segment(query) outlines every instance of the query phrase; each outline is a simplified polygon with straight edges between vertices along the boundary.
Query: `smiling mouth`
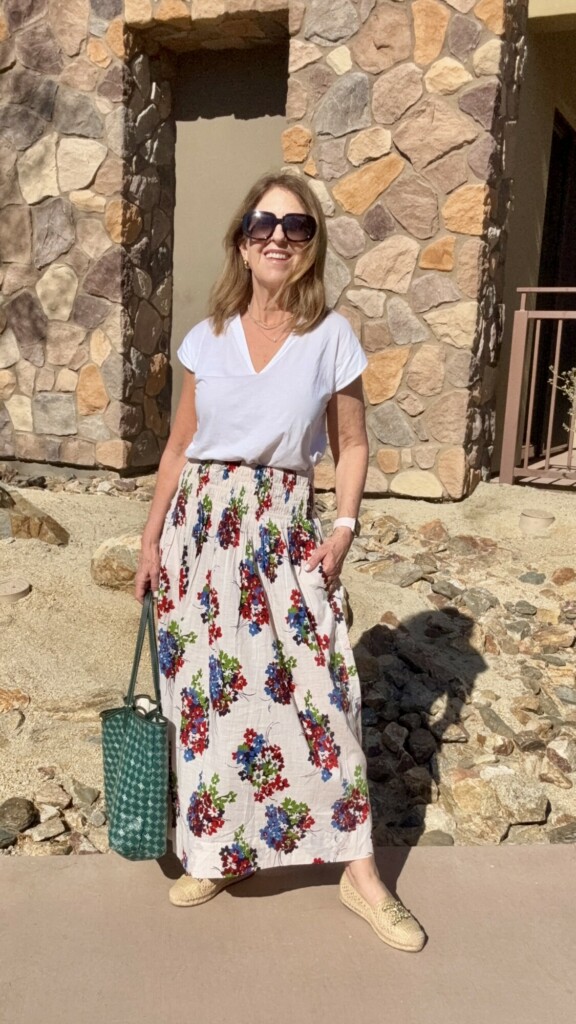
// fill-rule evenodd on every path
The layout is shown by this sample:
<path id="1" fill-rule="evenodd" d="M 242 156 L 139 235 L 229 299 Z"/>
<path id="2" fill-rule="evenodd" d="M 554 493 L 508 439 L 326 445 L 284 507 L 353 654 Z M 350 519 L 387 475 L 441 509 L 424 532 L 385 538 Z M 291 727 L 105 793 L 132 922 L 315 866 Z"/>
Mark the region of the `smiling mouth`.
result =
<path id="1" fill-rule="evenodd" d="M 281 261 L 286 261 L 290 258 L 290 254 L 284 252 L 278 251 L 271 251 L 264 254 L 266 259 L 280 262 Z"/>

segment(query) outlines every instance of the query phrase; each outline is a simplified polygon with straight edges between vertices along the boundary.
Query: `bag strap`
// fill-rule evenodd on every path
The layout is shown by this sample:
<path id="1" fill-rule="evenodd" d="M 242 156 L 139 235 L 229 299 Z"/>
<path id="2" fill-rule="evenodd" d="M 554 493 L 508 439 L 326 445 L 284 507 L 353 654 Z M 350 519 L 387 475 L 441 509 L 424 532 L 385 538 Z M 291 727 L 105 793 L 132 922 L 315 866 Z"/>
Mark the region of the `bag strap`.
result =
<path id="1" fill-rule="evenodd" d="M 148 632 L 152 673 L 156 701 L 161 711 L 161 699 L 159 677 L 159 663 L 153 607 L 153 593 L 149 589 L 144 598 L 137 637 L 134 657 L 128 692 L 124 700 L 125 705 L 131 705 L 133 702 L 138 673 L 146 632 Z"/>

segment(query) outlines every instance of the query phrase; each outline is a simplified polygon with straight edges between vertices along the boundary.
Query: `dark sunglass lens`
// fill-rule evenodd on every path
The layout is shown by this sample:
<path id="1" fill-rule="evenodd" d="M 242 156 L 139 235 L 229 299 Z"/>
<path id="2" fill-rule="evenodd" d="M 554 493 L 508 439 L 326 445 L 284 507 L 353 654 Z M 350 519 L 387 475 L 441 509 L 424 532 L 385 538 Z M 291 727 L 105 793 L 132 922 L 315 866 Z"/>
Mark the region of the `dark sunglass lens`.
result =
<path id="1" fill-rule="evenodd" d="M 291 241 L 297 242 L 310 240 L 314 236 L 316 229 L 316 221 L 309 215 L 289 214 L 284 217 L 283 224 L 286 236 Z"/>
<path id="2" fill-rule="evenodd" d="M 249 237 L 256 240 L 267 240 L 272 234 L 275 227 L 275 217 L 265 212 L 253 211 L 245 215 L 242 226 L 245 234 Z"/>

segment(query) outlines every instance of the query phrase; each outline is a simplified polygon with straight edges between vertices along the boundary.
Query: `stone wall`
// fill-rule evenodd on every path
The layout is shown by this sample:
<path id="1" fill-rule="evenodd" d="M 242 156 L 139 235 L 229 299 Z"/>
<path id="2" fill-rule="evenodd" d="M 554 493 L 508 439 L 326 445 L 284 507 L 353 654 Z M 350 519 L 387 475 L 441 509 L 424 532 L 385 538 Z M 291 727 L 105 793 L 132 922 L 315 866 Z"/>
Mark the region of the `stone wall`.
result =
<path id="1" fill-rule="evenodd" d="M 488 469 L 493 436 L 493 396 L 496 374 L 507 193 L 501 188 L 505 125 L 514 121 L 516 88 L 520 75 L 526 1 L 482 0 L 297 0 L 290 4 L 269 0 L 4 0 L 0 45 L 4 105 L 0 113 L 0 235 L 4 332 L 0 338 L 0 456 L 128 470 L 155 466 L 169 430 L 172 221 L 174 197 L 174 128 L 170 98 L 175 54 L 185 49 L 265 46 L 291 32 L 287 127 L 282 139 L 286 163 L 305 174 L 319 196 L 329 222 L 328 296 L 359 332 L 371 363 L 364 377 L 372 454 L 368 490 L 433 498 L 461 498 Z M 318 483 L 330 484 L 334 473 L 328 459 L 319 470 Z"/>

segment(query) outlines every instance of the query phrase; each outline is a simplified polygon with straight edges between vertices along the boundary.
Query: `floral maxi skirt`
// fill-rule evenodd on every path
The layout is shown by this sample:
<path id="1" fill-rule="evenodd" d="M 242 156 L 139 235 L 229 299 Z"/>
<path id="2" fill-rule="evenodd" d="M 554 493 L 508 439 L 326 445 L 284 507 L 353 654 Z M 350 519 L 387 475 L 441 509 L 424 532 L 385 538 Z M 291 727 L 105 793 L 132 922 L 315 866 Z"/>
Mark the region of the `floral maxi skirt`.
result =
<path id="1" fill-rule="evenodd" d="M 343 615 L 341 593 L 328 594 L 321 566 L 307 573 L 303 563 L 321 541 L 320 525 L 312 510 L 313 490 L 307 476 L 263 466 L 213 462 L 190 462 L 184 467 L 162 534 L 158 607 L 162 705 L 169 722 L 172 820 L 168 836 L 187 873 L 196 877 L 237 876 L 256 869 L 292 864 L 333 862 L 367 857 L 372 853 L 370 808 L 361 738 L 360 687 Z"/>

